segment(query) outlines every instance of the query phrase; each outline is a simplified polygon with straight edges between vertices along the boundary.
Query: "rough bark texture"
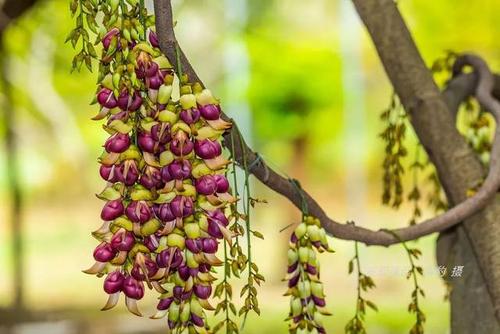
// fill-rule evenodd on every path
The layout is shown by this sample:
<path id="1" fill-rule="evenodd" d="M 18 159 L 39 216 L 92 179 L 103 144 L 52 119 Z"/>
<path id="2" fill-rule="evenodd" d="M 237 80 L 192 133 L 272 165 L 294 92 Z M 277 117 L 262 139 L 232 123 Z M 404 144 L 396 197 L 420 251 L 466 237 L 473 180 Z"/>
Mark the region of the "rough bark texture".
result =
<path id="1" fill-rule="evenodd" d="M 453 115 L 448 108 L 423 61 L 393 0 L 354 0 L 355 7 L 368 30 L 387 73 L 406 110 L 410 112 L 412 124 L 420 140 L 437 169 L 440 180 L 446 192 L 449 202 L 454 205 L 464 200 L 468 189 L 475 187 L 484 177 L 483 169 L 471 150 L 456 129 Z M 500 200 L 498 196 L 487 207 L 463 223 L 463 233 L 459 233 L 454 247 L 456 264 L 465 265 L 466 277 L 454 280 L 452 294 L 452 333 L 499 333 L 500 329 L 497 319 L 500 315 L 500 244 L 498 240 L 500 233 Z M 484 291 L 480 288 L 481 284 L 487 287 Z"/>

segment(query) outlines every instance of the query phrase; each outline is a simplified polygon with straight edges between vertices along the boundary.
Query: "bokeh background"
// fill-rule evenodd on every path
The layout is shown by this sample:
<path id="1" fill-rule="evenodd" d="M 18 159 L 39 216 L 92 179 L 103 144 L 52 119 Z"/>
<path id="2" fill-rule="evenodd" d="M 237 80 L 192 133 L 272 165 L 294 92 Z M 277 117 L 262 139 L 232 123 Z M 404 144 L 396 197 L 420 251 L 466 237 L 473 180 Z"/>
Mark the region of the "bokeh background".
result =
<path id="1" fill-rule="evenodd" d="M 411 208 L 408 204 L 397 211 L 381 206 L 383 144 L 377 135 L 384 129 L 378 115 L 389 103 L 392 90 L 369 38 L 349 1 L 317 0 L 182 0 L 174 2 L 178 37 L 200 76 L 222 100 L 225 111 L 235 118 L 249 143 L 277 170 L 296 179 L 315 197 L 331 216 L 340 221 L 350 220 L 373 229 L 401 226 L 408 224 Z M 95 75 L 86 71 L 69 74 L 73 49 L 63 42 L 72 25 L 67 0 L 39 0 L 35 6 L 5 32 L 5 55 L 9 64 L 6 73 L 14 94 L 11 106 L 3 97 L 1 132 L 4 145 L 8 118 L 18 143 L 17 168 L 22 198 L 21 220 L 23 287 L 23 310 L 11 308 L 15 301 L 14 254 L 11 220 L 11 199 L 5 144 L 0 150 L 0 333 L 165 333 L 165 321 L 136 317 L 127 313 L 123 304 L 106 313 L 98 311 L 105 301 L 101 279 L 80 272 L 92 263 L 92 251 L 96 243 L 89 233 L 98 227 L 101 202 L 93 195 L 103 187 L 96 161 L 106 134 L 90 117 L 97 111 L 89 103 L 95 90 Z M 500 2 L 495 0 L 460 0 L 432 1 L 400 0 L 399 6 L 428 65 L 447 50 L 474 51 L 485 57 L 495 70 L 499 67 L 500 46 L 498 16 Z M 286 201 L 254 180 L 252 184 L 254 195 L 269 202 L 255 207 L 253 225 L 266 236 L 253 242 L 254 257 L 267 281 L 259 291 L 262 315 L 249 317 L 243 333 L 285 333 L 288 299 L 283 297 L 287 242 L 290 230 L 280 231 L 285 226 L 300 219 L 300 213 Z M 406 333 L 414 321 L 406 311 L 413 285 L 404 277 L 409 266 L 402 247 L 381 248 L 360 246 L 362 264 L 378 286 L 366 296 L 377 303 L 380 312 L 367 312 L 368 333 Z M 326 326 L 330 333 L 342 333 L 346 322 L 354 315 L 356 278 L 347 274 L 347 263 L 353 255 L 353 243 L 332 239 L 336 253 L 321 256 L 322 272 L 332 316 Z M 421 302 L 428 318 L 427 333 L 440 334 L 449 332 L 449 305 L 444 299 L 446 288 L 435 270 L 434 247 L 436 235 L 417 241 L 424 254 L 420 262 L 426 272 L 421 283 L 428 296 Z M 148 314 L 154 310 L 154 300 L 149 298 L 140 305 Z M 409 148 L 415 146 L 415 138 L 409 133 Z"/>

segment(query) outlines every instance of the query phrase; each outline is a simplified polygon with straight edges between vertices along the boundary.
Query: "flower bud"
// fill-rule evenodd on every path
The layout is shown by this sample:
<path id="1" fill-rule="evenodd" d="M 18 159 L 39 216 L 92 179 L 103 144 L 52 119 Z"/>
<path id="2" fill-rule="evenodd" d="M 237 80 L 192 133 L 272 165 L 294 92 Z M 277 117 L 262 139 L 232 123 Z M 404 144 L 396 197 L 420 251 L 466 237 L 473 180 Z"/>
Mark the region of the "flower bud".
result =
<path id="1" fill-rule="evenodd" d="M 101 218 L 106 221 L 111 221 L 117 218 L 122 215 L 124 211 L 124 207 L 122 202 L 119 198 L 118 200 L 108 201 L 103 208 L 101 212 Z"/>
<path id="2" fill-rule="evenodd" d="M 217 141 L 213 141 L 209 139 L 206 139 L 201 141 L 197 140 L 196 141 L 194 145 L 195 152 L 200 158 L 205 159 L 212 159 L 222 154 L 222 150 L 220 145 Z"/>
<path id="3" fill-rule="evenodd" d="M 196 254 L 200 253 L 201 249 L 199 244 L 196 239 L 186 239 L 185 245 L 188 250 L 193 253 Z"/>
<path id="4" fill-rule="evenodd" d="M 156 261 L 158 266 L 162 268 L 166 268 L 169 264 L 170 262 L 170 268 L 174 269 L 178 267 L 182 264 L 183 258 L 181 251 L 179 249 L 175 249 L 173 252 L 171 249 L 166 249 L 162 251 L 156 256 Z"/>
<path id="5" fill-rule="evenodd" d="M 133 233 L 131 232 L 121 230 L 123 231 L 118 233 L 114 234 L 110 242 L 111 245 L 113 249 L 120 251 L 130 251 L 134 245 L 135 243 L 135 238 Z"/>
<path id="6" fill-rule="evenodd" d="M 206 299 L 210 297 L 212 291 L 212 287 L 209 285 L 195 284 L 193 289 L 194 293 L 198 298 L 202 299 Z"/>
<path id="7" fill-rule="evenodd" d="M 117 101 L 113 93 L 113 91 L 107 88 L 102 88 L 99 92 L 97 96 L 97 100 L 100 105 L 106 108 L 111 109 L 115 108 L 117 105 Z"/>
<path id="8" fill-rule="evenodd" d="M 213 176 L 217 185 L 217 193 L 224 193 L 229 191 L 229 182 L 225 176 L 217 174 Z"/>
<path id="9" fill-rule="evenodd" d="M 153 47 L 158 48 L 159 46 L 159 42 L 156 33 L 150 30 L 148 38 L 150 43 Z"/>
<path id="10" fill-rule="evenodd" d="M 103 285 L 104 291 L 108 294 L 113 294 L 118 292 L 122 290 L 122 288 L 125 279 L 123 274 L 119 271 L 115 271 L 113 272 L 108 274 L 105 280 Z"/>
<path id="11" fill-rule="evenodd" d="M 193 108 L 189 109 L 185 109 L 181 111 L 180 116 L 180 117 L 185 123 L 190 125 L 195 123 L 199 120 L 200 116 L 200 111 L 196 108 Z"/>
<path id="12" fill-rule="evenodd" d="M 169 175 L 174 179 L 181 180 L 189 178 L 191 174 L 191 163 L 187 160 L 183 159 L 181 160 L 177 160 L 173 162 L 167 167 L 169 172 Z"/>
<path id="13" fill-rule="evenodd" d="M 180 308 L 180 304 L 178 304 L 174 302 L 170 305 L 168 315 L 168 320 L 174 323 L 179 319 Z"/>
<path id="14" fill-rule="evenodd" d="M 229 222 L 227 218 L 224 214 L 220 209 L 217 209 L 208 213 L 208 220 L 209 224 L 211 222 L 223 225 L 224 226 L 228 226 Z"/>
<path id="15" fill-rule="evenodd" d="M 157 264 L 148 257 L 144 257 L 144 266 L 147 272 L 148 279 L 152 277 L 157 273 L 158 269 L 158 268 Z M 146 279 L 145 274 L 147 274 L 143 272 L 143 268 L 137 263 L 135 263 L 131 271 L 131 274 L 136 280 L 143 281 Z"/>
<path id="16" fill-rule="evenodd" d="M 176 216 L 174 216 L 171 210 L 170 205 L 169 203 L 164 203 L 158 205 L 158 204 L 153 206 L 153 210 L 157 218 L 164 222 L 169 222 L 175 220 Z"/>
<path id="17" fill-rule="evenodd" d="M 155 140 L 153 138 L 150 133 L 142 132 L 140 132 L 138 136 L 137 142 L 139 147 L 145 152 L 154 153 L 156 144 Z"/>
<path id="18" fill-rule="evenodd" d="M 94 259 L 99 262 L 108 262 L 112 260 L 116 255 L 116 251 L 113 249 L 109 243 L 102 243 L 96 247 L 93 254 Z"/>
<path id="19" fill-rule="evenodd" d="M 194 145 L 192 141 L 188 139 L 182 141 L 178 139 L 175 138 L 171 141 L 170 146 L 170 150 L 177 156 L 185 156 L 192 152 Z"/>
<path id="20" fill-rule="evenodd" d="M 189 216 L 193 214 L 194 212 L 193 202 L 192 198 L 183 196 L 177 196 L 171 201 L 170 205 L 172 212 L 176 217 L 181 218 Z"/>
<path id="21" fill-rule="evenodd" d="M 124 281 L 123 286 L 123 291 L 126 296 L 132 299 L 139 300 L 140 298 L 141 300 L 144 295 L 144 284 L 131 276 L 127 276 Z"/>
<path id="22" fill-rule="evenodd" d="M 197 192 L 203 195 L 210 195 L 214 194 L 217 190 L 218 185 L 217 184 L 216 179 L 211 175 L 206 175 L 196 180 L 196 188 Z"/>
<path id="23" fill-rule="evenodd" d="M 151 217 L 151 211 L 150 207 L 144 202 L 142 201 L 133 201 L 127 206 L 126 210 L 126 214 L 129 219 L 134 222 L 138 222 L 143 223 L 147 222 Z"/>
<path id="24" fill-rule="evenodd" d="M 194 325 L 198 327 L 204 327 L 204 322 L 203 318 L 193 313 L 191 315 L 191 320 Z"/>
<path id="25" fill-rule="evenodd" d="M 118 36 L 120 32 L 118 28 L 114 28 L 107 32 L 106 34 L 102 39 L 102 43 L 105 50 L 108 50 L 112 40 Z"/>
<path id="26" fill-rule="evenodd" d="M 125 151 L 129 148 L 130 144 L 130 137 L 126 134 L 117 133 L 107 139 L 104 146 L 106 151 L 108 152 L 117 153 L 121 153 Z"/>
<path id="27" fill-rule="evenodd" d="M 167 297 L 169 298 L 160 299 L 159 304 L 158 302 L 157 309 L 160 310 L 165 310 L 169 309 L 170 306 L 174 300 L 175 299 L 171 297 Z"/>
<path id="28" fill-rule="evenodd" d="M 301 263 L 307 263 L 307 262 L 309 258 L 309 249 L 305 247 L 300 247 L 299 250 L 298 255 L 299 253 L 299 259 Z"/>
<path id="29" fill-rule="evenodd" d="M 297 239 L 301 239 L 305 234 L 307 231 L 307 225 L 304 223 L 300 223 L 297 227 L 294 232 Z"/>
<path id="30" fill-rule="evenodd" d="M 185 238 L 177 234 L 173 233 L 172 233 L 167 236 L 167 245 L 170 247 L 176 247 L 180 249 L 184 249 L 185 247 Z"/>
<path id="31" fill-rule="evenodd" d="M 162 104 L 167 104 L 170 99 L 172 92 L 172 85 L 169 85 L 163 84 L 159 87 L 157 99 L 157 103 Z"/>
<path id="32" fill-rule="evenodd" d="M 217 252 L 218 247 L 218 243 L 215 239 L 211 238 L 203 238 L 202 243 L 202 250 L 204 253 L 213 254 Z"/>
<path id="33" fill-rule="evenodd" d="M 220 115 L 220 107 L 217 105 L 212 104 L 208 104 L 203 106 L 199 106 L 199 109 L 202 117 L 207 120 L 215 120 L 219 119 Z"/>
<path id="34" fill-rule="evenodd" d="M 120 167 L 120 181 L 124 183 L 127 186 L 131 186 L 135 184 L 139 177 L 139 169 L 138 171 L 137 163 L 133 160 L 126 160 Z"/>
<path id="35" fill-rule="evenodd" d="M 159 169 L 155 168 L 156 167 L 147 166 L 145 172 L 141 175 L 140 180 L 140 184 L 144 186 L 145 188 L 149 189 L 156 188 L 160 188 L 162 183 L 161 173 Z"/>
<path id="36" fill-rule="evenodd" d="M 153 139 L 161 144 L 165 144 L 169 142 L 171 139 L 170 131 L 170 127 L 169 124 L 163 123 L 165 124 L 158 124 L 154 125 L 151 129 L 151 135 Z"/>

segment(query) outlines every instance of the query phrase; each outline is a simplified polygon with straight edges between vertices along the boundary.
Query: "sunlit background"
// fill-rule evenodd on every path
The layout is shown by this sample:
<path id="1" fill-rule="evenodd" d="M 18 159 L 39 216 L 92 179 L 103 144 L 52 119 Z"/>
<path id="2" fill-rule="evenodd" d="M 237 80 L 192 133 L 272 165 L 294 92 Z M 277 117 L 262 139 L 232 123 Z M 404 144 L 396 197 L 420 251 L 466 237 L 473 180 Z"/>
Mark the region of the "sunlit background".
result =
<path id="1" fill-rule="evenodd" d="M 389 103 L 392 90 L 369 38 L 350 1 L 310 0 L 183 0 L 174 2 L 178 37 L 201 78 L 222 101 L 223 109 L 235 119 L 248 142 L 280 173 L 298 179 L 336 221 L 350 221 L 374 229 L 408 225 L 412 207 L 406 204 L 398 212 L 381 205 L 383 144 L 378 136 L 383 127 L 378 115 Z M 12 231 L 5 145 L 0 150 L 0 333 L 7 332 L 7 324 L 18 322 L 11 333 L 165 333 L 165 321 L 139 318 L 127 313 L 123 305 L 105 313 L 99 311 L 106 299 L 101 279 L 80 272 L 92 263 L 92 251 L 96 243 L 89 233 L 98 227 L 101 202 L 93 195 L 103 187 L 96 160 L 106 136 L 99 124 L 90 120 L 96 111 L 89 103 L 95 90 L 95 75 L 86 71 L 69 74 L 73 50 L 64 40 L 72 25 L 66 0 L 41 0 L 8 30 L 5 36 L 9 66 L 6 80 L 13 86 L 13 105 L 2 110 L 13 118 L 13 130 L 18 141 L 18 174 L 22 190 L 23 292 L 24 313 L 8 311 L 14 300 L 14 260 Z M 485 57 L 494 69 L 498 69 L 500 52 L 499 0 L 464 1 L 400 0 L 399 6 L 428 65 L 447 50 L 474 51 Z M 286 201 L 254 180 L 253 194 L 269 203 L 257 205 L 253 213 L 254 227 L 265 235 L 265 240 L 253 240 L 254 257 L 267 281 L 259 290 L 262 315 L 248 317 L 243 333 L 285 333 L 289 299 L 282 296 L 287 284 L 281 281 L 285 272 L 287 241 L 291 229 L 280 232 L 283 227 L 300 219 L 300 213 Z M 366 296 L 378 305 L 379 312 L 368 311 L 366 318 L 368 333 L 406 333 L 413 325 L 413 316 L 406 312 L 413 286 L 405 277 L 409 264 L 401 246 L 388 248 L 360 246 L 362 266 L 374 277 L 377 288 Z M 321 256 L 322 275 L 326 288 L 328 306 L 333 315 L 325 322 L 329 333 L 340 333 L 355 311 L 356 278 L 347 274 L 347 263 L 353 257 L 354 243 L 330 239 L 336 253 Z M 449 305 L 444 299 L 446 289 L 435 269 L 434 247 L 436 235 L 417 241 L 425 256 L 420 261 L 425 273 L 421 283 L 427 294 L 421 305 L 427 316 L 426 333 L 447 334 L 449 326 Z M 147 315 L 154 311 L 153 296 L 140 304 Z M 5 116 L 1 122 L 2 139 L 6 133 Z M 415 143 L 410 132 L 409 143 Z"/>

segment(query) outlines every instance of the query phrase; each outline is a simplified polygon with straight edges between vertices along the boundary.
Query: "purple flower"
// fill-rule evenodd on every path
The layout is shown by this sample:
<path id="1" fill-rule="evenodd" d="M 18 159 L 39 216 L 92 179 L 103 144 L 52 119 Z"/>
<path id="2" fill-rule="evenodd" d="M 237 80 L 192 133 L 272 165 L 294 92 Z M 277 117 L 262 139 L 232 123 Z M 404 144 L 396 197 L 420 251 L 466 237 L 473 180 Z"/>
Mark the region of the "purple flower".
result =
<path id="1" fill-rule="evenodd" d="M 226 177 L 223 175 L 222 175 L 217 174 L 213 176 L 217 185 L 217 193 L 224 193 L 229 191 L 229 183 Z"/>
<path id="2" fill-rule="evenodd" d="M 154 276 L 157 272 L 158 271 L 158 267 L 156 263 L 148 257 L 144 257 L 144 265 L 147 272 L 148 278 L 150 278 Z M 131 271 L 131 274 L 136 280 L 143 281 L 146 279 L 145 274 L 142 269 L 140 265 L 137 263 L 135 263 Z"/>
<path id="3" fill-rule="evenodd" d="M 155 188 L 159 188 L 161 186 L 162 182 L 161 173 L 159 169 L 154 167 L 148 166 L 147 165 L 145 172 L 141 175 L 140 179 L 140 183 L 145 187 L 149 189 Z"/>
<path id="4" fill-rule="evenodd" d="M 150 133 L 144 132 L 140 132 L 138 136 L 138 144 L 141 149 L 146 152 L 153 153 L 155 150 L 155 145 L 156 143 Z"/>
<path id="5" fill-rule="evenodd" d="M 169 169 L 168 171 L 168 166 L 166 166 L 161 169 L 161 176 L 164 183 L 165 181 L 165 183 L 173 180 L 173 178 L 170 174 Z"/>
<path id="6" fill-rule="evenodd" d="M 107 262 L 112 260 L 116 255 L 116 251 L 112 248 L 110 244 L 104 242 L 97 246 L 94 251 L 93 256 L 96 261 L 101 262 Z"/>
<path id="7" fill-rule="evenodd" d="M 185 265 L 178 267 L 178 272 L 180 277 L 183 281 L 187 281 L 189 279 L 190 275 L 189 267 L 188 267 Z"/>
<path id="8" fill-rule="evenodd" d="M 160 71 L 158 71 L 158 66 L 156 63 L 152 62 L 156 68 L 156 71 L 152 72 L 152 67 L 149 67 L 149 69 L 146 69 L 146 77 L 147 75 L 146 81 L 146 86 L 151 89 L 156 90 L 160 88 L 164 81 Z M 149 73 L 150 74 L 153 73 L 153 75 L 148 75 Z"/>
<path id="9" fill-rule="evenodd" d="M 180 114 L 180 118 L 187 124 L 193 124 L 197 122 L 199 120 L 200 116 L 200 112 L 197 108 L 194 108 L 190 109 L 182 110 Z"/>
<path id="10" fill-rule="evenodd" d="M 123 231 L 119 232 L 118 232 L 114 234 L 110 242 L 113 249 L 120 251 L 130 251 L 133 247 L 135 243 L 135 238 L 133 233 L 128 231 Z"/>
<path id="11" fill-rule="evenodd" d="M 167 298 L 161 299 L 158 304 L 157 307 L 158 310 L 165 310 L 169 309 L 170 306 L 174 299 L 175 298 L 169 297 Z"/>
<path id="12" fill-rule="evenodd" d="M 143 242 L 146 247 L 152 252 L 156 251 L 159 245 L 159 242 L 157 236 L 153 234 L 144 238 Z"/>
<path id="13" fill-rule="evenodd" d="M 155 214 L 156 217 L 160 220 L 164 222 L 169 222 L 175 220 L 176 216 L 173 214 L 169 203 L 164 203 L 162 204 L 156 204 L 153 206 L 153 210 Z"/>
<path id="14" fill-rule="evenodd" d="M 118 165 L 110 165 L 112 166 L 101 165 L 100 168 L 99 172 L 102 178 L 107 181 L 114 183 L 114 182 L 118 182 L 120 179 L 121 175 L 119 171 L 120 166 Z"/>
<path id="15" fill-rule="evenodd" d="M 212 238 L 203 238 L 202 241 L 202 249 L 204 253 L 212 254 L 217 252 L 218 247 L 218 243 L 216 239 Z"/>
<path id="16" fill-rule="evenodd" d="M 207 120 L 217 120 L 220 116 L 220 108 L 218 105 L 208 104 L 204 106 L 199 106 L 199 111 L 200 109 L 201 116 Z"/>
<path id="17" fill-rule="evenodd" d="M 326 304 L 325 299 L 312 295 L 312 299 L 315 305 L 316 305 L 320 307 L 324 307 Z"/>
<path id="18" fill-rule="evenodd" d="M 127 186 L 131 186 L 135 184 L 139 177 L 139 171 L 137 165 L 137 163 L 133 160 L 126 160 L 121 166 L 120 164 L 119 173 L 119 180 L 125 184 Z"/>
<path id="19" fill-rule="evenodd" d="M 138 92 L 134 92 L 133 98 L 132 99 L 128 105 L 128 110 L 133 111 L 134 111 L 138 110 L 141 106 L 143 101 L 142 98 Z"/>
<path id="20" fill-rule="evenodd" d="M 113 93 L 113 91 L 107 88 L 102 88 L 97 95 L 97 100 L 100 105 L 106 108 L 111 109 L 116 107 L 117 105 L 117 101 Z"/>
<path id="21" fill-rule="evenodd" d="M 107 139 L 104 146 L 106 151 L 109 152 L 117 153 L 121 153 L 125 151 L 129 148 L 130 144 L 130 138 L 128 134 L 116 133 Z"/>
<path id="22" fill-rule="evenodd" d="M 227 218 L 224 214 L 220 209 L 217 209 L 213 211 L 208 213 L 208 220 L 209 222 L 213 222 L 218 224 L 222 224 L 223 226 L 227 226 L 229 222 Z"/>
<path id="23" fill-rule="evenodd" d="M 170 146 L 170 148 L 172 152 L 173 153 L 177 156 L 183 156 L 187 155 L 192 151 L 194 146 L 192 141 L 188 139 L 182 140 L 180 140 L 176 138 L 175 138 L 171 141 Z"/>
<path id="24" fill-rule="evenodd" d="M 190 251 L 195 254 L 200 253 L 201 249 L 199 242 L 198 243 L 196 239 L 186 239 L 186 240 L 185 244 L 189 251 Z"/>
<path id="25" fill-rule="evenodd" d="M 201 299 L 206 299 L 210 297 L 212 291 L 212 287 L 209 285 L 195 284 L 193 290 L 196 296 Z"/>
<path id="26" fill-rule="evenodd" d="M 212 159 L 218 156 L 222 153 L 222 150 L 220 145 L 217 141 L 213 141 L 209 139 L 205 139 L 203 140 L 196 140 L 196 141 L 194 145 L 195 152 L 200 158 L 205 159 Z"/>
<path id="27" fill-rule="evenodd" d="M 172 212 L 175 217 L 181 218 L 189 216 L 194 213 L 194 209 L 193 202 L 192 198 L 183 196 L 177 196 L 171 201 L 170 206 Z"/>
<path id="28" fill-rule="evenodd" d="M 203 318 L 202 318 L 197 315 L 193 313 L 191 313 L 191 320 L 194 325 L 198 327 L 204 327 L 204 322 Z"/>
<path id="29" fill-rule="evenodd" d="M 170 263 L 170 268 L 174 269 L 178 267 L 182 264 L 183 260 L 183 256 L 181 251 L 177 248 L 170 248 L 164 250 L 157 255 L 156 258 L 157 265 L 162 268 L 165 268 L 169 266 L 169 261 Z"/>
<path id="30" fill-rule="evenodd" d="M 106 34 L 102 39 L 103 46 L 105 50 L 108 50 L 112 40 L 118 36 L 120 32 L 118 28 L 114 28 L 109 31 Z"/>
<path id="31" fill-rule="evenodd" d="M 138 300 L 142 298 L 144 295 L 144 284 L 140 281 L 137 280 L 131 276 L 127 276 L 124 281 L 123 286 L 123 291 L 126 296 L 130 298 Z"/>
<path id="32" fill-rule="evenodd" d="M 126 214 L 128 218 L 134 222 L 138 222 L 143 223 L 147 222 L 151 217 L 151 210 L 149 206 L 143 201 L 133 201 L 127 206 L 126 210 Z"/>
<path id="33" fill-rule="evenodd" d="M 300 276 L 300 274 L 298 274 L 292 278 L 288 281 L 288 285 L 290 289 L 291 288 L 295 287 L 298 283 Z"/>
<path id="34" fill-rule="evenodd" d="M 156 33 L 150 30 L 148 38 L 150 43 L 152 46 L 158 48 L 159 46 L 159 42 Z"/>
<path id="35" fill-rule="evenodd" d="M 216 179 L 211 175 L 206 175 L 196 180 L 196 188 L 197 192 L 203 195 L 210 195 L 214 194 L 217 190 L 217 186 Z"/>
<path id="36" fill-rule="evenodd" d="M 191 164 L 189 161 L 184 159 L 180 159 L 180 160 L 173 161 L 169 166 L 168 164 L 168 171 L 170 176 L 174 179 L 181 180 L 189 178 L 191 174 Z"/>
<path id="37" fill-rule="evenodd" d="M 113 272 L 108 274 L 105 280 L 103 285 L 104 291 L 108 294 L 113 294 L 118 292 L 122 290 L 122 287 L 125 279 L 123 274 L 119 271 L 115 271 Z"/>
<path id="38" fill-rule="evenodd" d="M 120 199 L 116 200 L 108 201 L 103 208 L 101 212 L 101 218 L 106 221 L 111 221 L 117 218 L 122 215 L 124 211 L 124 207 L 122 201 Z"/>
<path id="39" fill-rule="evenodd" d="M 165 144 L 169 142 L 171 139 L 170 129 L 170 125 L 166 123 L 162 123 L 164 124 L 155 124 L 151 129 L 151 135 L 153 139 L 161 144 Z"/>
<path id="40" fill-rule="evenodd" d="M 128 92 L 125 88 L 124 90 L 122 90 L 117 100 L 117 105 L 120 109 L 124 110 L 128 110 L 127 109 L 129 102 L 130 97 Z"/>

